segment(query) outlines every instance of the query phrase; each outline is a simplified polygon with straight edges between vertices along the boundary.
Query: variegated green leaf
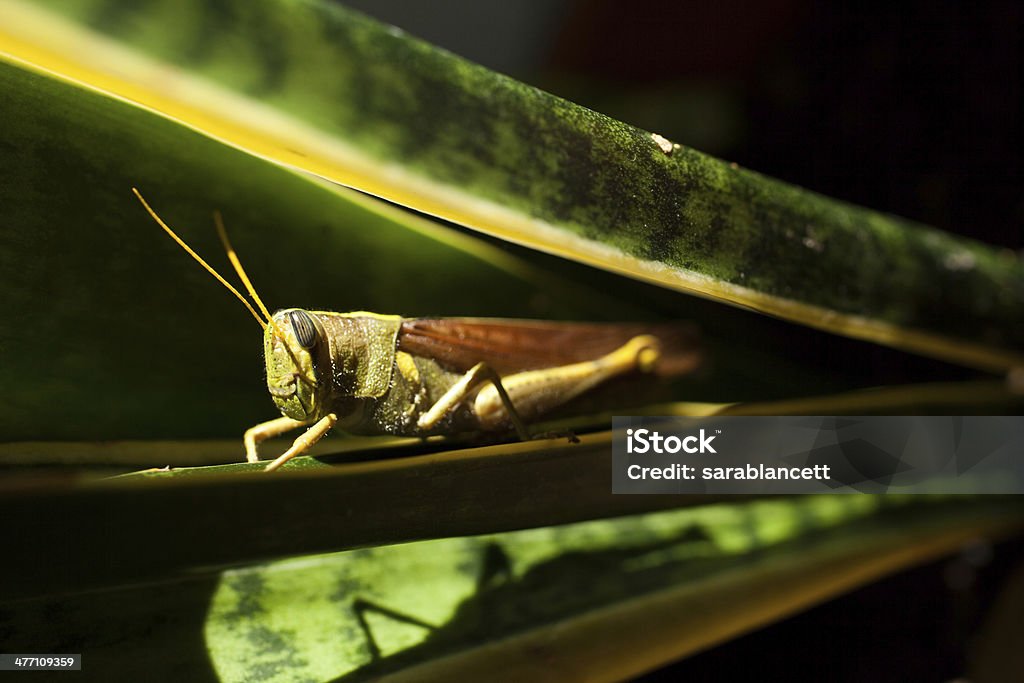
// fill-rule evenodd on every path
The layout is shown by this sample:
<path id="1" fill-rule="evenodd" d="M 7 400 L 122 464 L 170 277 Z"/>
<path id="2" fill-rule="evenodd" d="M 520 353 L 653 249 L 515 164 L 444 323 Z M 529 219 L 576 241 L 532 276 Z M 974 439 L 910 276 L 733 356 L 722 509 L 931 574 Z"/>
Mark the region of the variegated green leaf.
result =
<path id="1" fill-rule="evenodd" d="M 507 239 L 620 273 L 826 329 L 990 369 L 1019 365 L 1024 337 L 1024 270 L 1017 256 L 872 211 L 837 202 L 739 168 L 662 139 L 474 65 L 325 0 L 245 0 L 134 2 L 114 0 L 4 1 L 0 48 L 14 59 L 138 101 L 243 149 Z"/>

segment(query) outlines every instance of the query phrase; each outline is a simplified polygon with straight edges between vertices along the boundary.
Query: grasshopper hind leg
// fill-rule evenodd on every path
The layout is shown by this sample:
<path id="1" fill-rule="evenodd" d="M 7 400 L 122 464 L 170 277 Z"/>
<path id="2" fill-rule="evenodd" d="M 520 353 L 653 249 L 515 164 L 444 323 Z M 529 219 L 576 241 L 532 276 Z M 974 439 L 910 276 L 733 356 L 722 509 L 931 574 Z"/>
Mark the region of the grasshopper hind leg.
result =
<path id="1" fill-rule="evenodd" d="M 510 422 L 521 440 L 527 441 L 531 438 L 523 416 L 533 419 L 544 415 L 597 385 L 616 376 L 634 371 L 651 372 L 661 355 L 661 344 L 655 336 L 639 335 L 604 356 L 591 360 L 560 366 L 516 373 L 502 377 L 485 363 L 478 363 L 461 378 L 427 411 L 418 420 L 417 426 L 424 431 L 433 428 L 453 410 L 463 404 L 468 403 L 483 429 L 498 429 Z"/>
<path id="2" fill-rule="evenodd" d="M 506 396 L 500 396 L 496 386 L 484 386 L 476 396 L 473 405 L 474 412 L 484 428 L 497 428 L 508 416 L 506 407 L 510 402 L 522 414 L 532 418 L 542 416 L 558 408 L 577 396 L 614 377 L 634 371 L 651 372 L 660 358 L 661 346 L 657 338 L 650 335 L 638 335 L 617 349 L 597 359 L 560 366 L 517 373 L 501 378 Z"/>

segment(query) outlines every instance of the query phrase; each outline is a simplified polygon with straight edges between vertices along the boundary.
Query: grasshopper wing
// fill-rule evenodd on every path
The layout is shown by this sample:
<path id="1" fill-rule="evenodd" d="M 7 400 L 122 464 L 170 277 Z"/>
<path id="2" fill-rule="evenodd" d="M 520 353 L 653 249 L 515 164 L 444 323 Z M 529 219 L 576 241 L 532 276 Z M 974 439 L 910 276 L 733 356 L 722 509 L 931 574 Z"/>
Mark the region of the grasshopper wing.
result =
<path id="1" fill-rule="evenodd" d="M 502 375 L 527 370 L 553 367 L 597 358 L 616 349 L 637 335 L 650 334 L 658 337 L 662 344 L 662 355 L 655 370 L 661 376 L 675 376 L 690 372 L 700 364 L 699 337 L 695 326 L 683 323 L 655 324 L 629 323 L 586 323 L 476 318 L 423 318 L 403 321 L 398 336 L 398 349 L 414 355 L 428 357 L 455 371 L 465 371 L 480 362 L 485 362 Z"/>

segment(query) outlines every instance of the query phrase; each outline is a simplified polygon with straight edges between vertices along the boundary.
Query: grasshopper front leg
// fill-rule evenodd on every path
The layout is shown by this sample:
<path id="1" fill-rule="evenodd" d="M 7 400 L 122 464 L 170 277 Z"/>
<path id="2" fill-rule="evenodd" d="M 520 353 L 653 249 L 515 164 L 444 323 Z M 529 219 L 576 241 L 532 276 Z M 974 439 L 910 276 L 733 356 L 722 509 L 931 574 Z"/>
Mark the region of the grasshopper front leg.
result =
<path id="1" fill-rule="evenodd" d="M 258 443 L 280 435 L 297 428 L 308 425 L 311 421 L 301 421 L 286 417 L 280 417 L 275 419 L 255 425 L 246 431 L 243 438 L 246 452 L 247 461 L 251 463 L 259 461 L 257 450 Z"/>
<path id="2" fill-rule="evenodd" d="M 295 440 L 289 449 L 265 467 L 264 472 L 271 472 L 279 468 L 291 459 L 306 451 L 314 445 L 334 427 L 338 420 L 337 414 L 331 413 L 320 419 Z"/>
<path id="3" fill-rule="evenodd" d="M 312 421 L 301 421 L 286 417 L 281 417 L 254 426 L 245 432 L 244 441 L 248 462 L 258 462 L 257 445 L 264 440 L 275 437 L 299 427 L 310 425 Z M 310 448 L 326 434 L 336 423 L 338 419 L 336 415 L 332 413 L 318 421 L 297 438 L 286 452 L 267 465 L 264 471 L 269 472 L 276 470 L 292 458 L 304 452 Z"/>

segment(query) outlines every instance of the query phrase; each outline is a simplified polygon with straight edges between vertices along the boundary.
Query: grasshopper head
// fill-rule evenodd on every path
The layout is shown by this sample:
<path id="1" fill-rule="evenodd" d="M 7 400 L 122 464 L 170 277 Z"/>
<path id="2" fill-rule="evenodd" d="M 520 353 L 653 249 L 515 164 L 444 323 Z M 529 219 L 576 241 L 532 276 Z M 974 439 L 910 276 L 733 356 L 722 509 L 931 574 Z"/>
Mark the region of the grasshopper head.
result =
<path id="1" fill-rule="evenodd" d="M 273 324 L 266 326 L 264 341 L 268 389 L 276 405 L 283 414 L 297 420 L 317 420 L 327 412 L 326 405 L 330 389 L 329 369 L 327 378 L 321 378 L 318 372 L 320 368 L 329 367 L 328 343 L 321 323 L 315 316 L 302 309 L 287 309 L 274 313 Z"/>

